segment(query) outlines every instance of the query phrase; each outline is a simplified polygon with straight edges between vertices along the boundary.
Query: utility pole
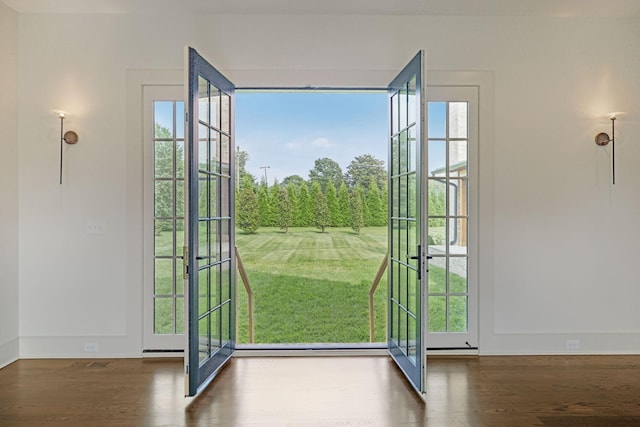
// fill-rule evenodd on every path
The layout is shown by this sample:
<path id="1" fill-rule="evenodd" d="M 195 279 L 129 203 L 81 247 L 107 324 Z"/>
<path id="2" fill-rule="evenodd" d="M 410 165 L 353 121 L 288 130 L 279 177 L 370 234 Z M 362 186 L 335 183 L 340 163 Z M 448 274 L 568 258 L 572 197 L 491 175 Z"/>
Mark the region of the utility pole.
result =
<path id="1" fill-rule="evenodd" d="M 270 166 L 262 166 L 259 168 L 264 170 L 264 175 L 265 183 L 268 187 L 267 170 L 269 167 L 270 169 Z"/>

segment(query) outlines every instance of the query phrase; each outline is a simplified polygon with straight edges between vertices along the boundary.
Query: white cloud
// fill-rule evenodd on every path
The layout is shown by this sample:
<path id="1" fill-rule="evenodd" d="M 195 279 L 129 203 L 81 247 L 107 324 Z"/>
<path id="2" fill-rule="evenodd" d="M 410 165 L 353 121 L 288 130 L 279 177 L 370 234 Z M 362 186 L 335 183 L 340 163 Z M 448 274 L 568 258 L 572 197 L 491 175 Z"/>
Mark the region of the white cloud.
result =
<path id="1" fill-rule="evenodd" d="M 291 150 L 299 148 L 301 144 L 297 142 L 288 142 L 286 145 L 287 149 L 293 149 Z"/>
<path id="2" fill-rule="evenodd" d="M 314 139 L 311 143 L 312 146 L 317 147 L 326 148 L 334 146 L 334 144 L 329 141 L 329 139 L 323 137 L 319 137 L 319 138 Z"/>

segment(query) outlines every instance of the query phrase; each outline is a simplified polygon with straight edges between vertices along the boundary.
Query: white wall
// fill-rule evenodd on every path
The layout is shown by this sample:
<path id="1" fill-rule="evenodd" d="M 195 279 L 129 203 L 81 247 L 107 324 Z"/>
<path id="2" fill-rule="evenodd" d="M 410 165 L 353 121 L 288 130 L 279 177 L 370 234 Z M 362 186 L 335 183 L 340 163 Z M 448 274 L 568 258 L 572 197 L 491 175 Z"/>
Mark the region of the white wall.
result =
<path id="1" fill-rule="evenodd" d="M 0 73 L 0 127 L 2 131 L 2 141 L 0 145 L 0 367 L 17 359 L 19 351 L 18 333 L 18 205 L 18 127 L 17 102 L 18 88 L 17 66 L 18 40 L 18 14 L 0 2 L 0 56 L 1 60 Z"/>
<path id="2" fill-rule="evenodd" d="M 494 122 L 480 125 L 492 127 L 495 140 L 481 142 L 480 159 L 494 168 L 481 171 L 481 211 L 480 346 L 482 354 L 566 352 L 565 339 L 581 339 L 581 353 L 640 352 L 640 320 L 636 307 L 640 294 L 634 262 L 638 252 L 640 197 L 635 185 L 640 181 L 639 111 L 640 89 L 640 47 L 640 19 L 396 17 L 344 16 L 206 16 L 48 15 L 26 14 L 20 16 L 19 38 L 20 270 L 20 326 L 21 356 L 83 355 L 83 342 L 100 342 L 100 354 L 137 356 L 140 352 L 141 294 L 140 247 L 130 242 L 141 236 L 142 206 L 136 199 L 140 193 L 141 173 L 128 153 L 139 153 L 140 140 L 127 140 L 127 69 L 181 69 L 183 45 L 192 45 L 240 85 L 287 84 L 294 75 L 296 84 L 322 85 L 344 75 L 389 76 L 422 48 L 427 50 L 429 68 L 444 70 L 491 70 L 494 74 Z M 629 111 L 618 120 L 617 185 L 609 185 L 609 150 L 594 146 L 595 132 L 608 129 L 607 119 L 598 118 L 608 111 Z M 80 132 L 80 144 L 66 149 L 65 184 L 58 185 L 58 121 L 52 111 L 57 108 L 69 110 L 68 127 Z M 86 235 L 88 220 L 103 221 L 108 229 L 105 235 Z"/>

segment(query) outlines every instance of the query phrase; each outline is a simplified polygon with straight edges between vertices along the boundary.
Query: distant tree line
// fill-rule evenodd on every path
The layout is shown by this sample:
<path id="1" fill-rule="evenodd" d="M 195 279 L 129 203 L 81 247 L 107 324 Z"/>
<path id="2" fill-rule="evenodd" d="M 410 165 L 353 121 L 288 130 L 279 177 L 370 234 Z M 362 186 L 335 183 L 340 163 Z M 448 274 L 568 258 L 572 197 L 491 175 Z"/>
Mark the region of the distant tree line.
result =
<path id="1" fill-rule="evenodd" d="M 368 154 L 355 157 L 344 175 L 337 162 L 328 158 L 316 159 L 314 168 L 310 170 L 308 181 L 297 175 L 287 177 L 280 183 L 276 182 L 270 186 L 263 180 L 259 183 L 244 168 L 247 157 L 245 153 L 238 164 L 240 181 L 236 202 L 236 225 L 246 233 L 255 233 L 259 227 L 279 227 L 286 232 L 292 227 L 317 227 L 324 233 L 328 227 L 352 227 L 357 234 L 364 226 L 386 226 L 387 220 L 388 193 L 387 184 L 387 174 L 383 162 Z"/>

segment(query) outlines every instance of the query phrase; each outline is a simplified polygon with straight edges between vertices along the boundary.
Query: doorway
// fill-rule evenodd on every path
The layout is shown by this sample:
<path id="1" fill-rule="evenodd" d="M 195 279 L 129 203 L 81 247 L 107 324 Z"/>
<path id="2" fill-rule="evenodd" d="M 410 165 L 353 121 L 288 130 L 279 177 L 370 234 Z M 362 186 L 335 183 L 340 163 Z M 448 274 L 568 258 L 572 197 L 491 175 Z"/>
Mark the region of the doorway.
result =
<path id="1" fill-rule="evenodd" d="M 453 202 L 436 204 L 431 200 L 430 212 L 434 217 L 430 225 L 435 260 L 431 260 L 430 313 L 436 320 L 429 322 L 429 348 L 449 350 L 477 347 L 477 182 L 478 86 L 431 86 L 429 90 L 429 102 L 436 103 L 436 108 L 430 108 L 430 123 L 444 123 L 442 130 L 429 131 L 429 144 L 436 146 L 450 145 L 448 149 L 435 149 L 432 157 L 441 159 L 438 165 L 429 169 L 429 182 L 436 188 L 461 188 L 459 179 L 468 183 L 470 189 L 467 195 L 468 212 L 462 216 L 461 193 L 447 192 Z M 184 345 L 183 328 L 184 311 L 182 278 L 183 216 L 183 189 L 184 129 L 181 118 L 184 110 L 182 86 L 144 86 L 145 133 L 145 216 L 154 220 L 145 222 L 145 323 L 143 349 L 150 351 L 182 351 Z M 458 177 L 452 147 L 459 151 L 461 138 L 453 137 L 452 114 L 446 114 L 446 108 L 459 108 L 460 102 L 467 106 L 468 139 L 467 146 L 469 171 L 466 176 Z M 378 244 L 377 251 L 368 253 L 373 263 L 366 276 L 359 280 L 367 282 L 368 287 L 384 255 L 381 245 L 386 243 L 384 235 L 369 236 L 362 232 L 361 237 Z M 347 248 L 336 228 L 330 227 L 324 235 L 313 225 L 306 230 L 315 237 L 327 237 L 330 241 L 313 245 L 319 247 L 341 246 L 342 254 Z M 376 299 L 375 316 L 375 342 L 385 341 L 386 308 Z M 238 317 L 240 340 L 247 333 L 246 329 L 246 306 L 242 304 L 246 294 L 239 283 L 239 298 Z M 257 168 L 256 181 L 272 182 L 278 175 L 277 167 L 260 169 L 261 163 L 254 158 Z M 454 240 L 465 241 L 458 225 L 466 223 L 468 230 L 465 253 L 461 253 Z M 443 181 L 441 165 L 449 165 L 448 182 Z M 340 229 L 349 237 L 357 235 L 348 225 Z M 385 293 L 384 282 L 375 294 L 376 298 L 382 298 Z M 311 342 L 336 342 L 335 338 L 312 339 Z M 300 315 L 304 310 L 296 311 L 294 305 L 287 308 L 295 315 Z M 304 170 L 311 170 L 315 165 L 312 158 Z M 467 283 L 461 286 L 459 278 L 466 274 Z M 242 152 L 245 144 L 240 136 L 238 144 Z M 305 249 L 304 236 L 297 236 L 301 239 L 300 247 Z M 237 237 L 240 242 L 246 237 L 241 231 Z M 460 301 L 464 302 L 465 311 L 459 311 Z M 319 135 L 316 144 L 322 145 L 323 141 Z M 381 107 L 382 113 L 386 114 L 386 104 Z M 160 193 L 163 200 L 153 201 Z M 341 298 L 341 302 L 349 303 L 348 299 Z M 247 251 L 247 262 L 252 258 Z M 386 99 L 386 93 L 377 92 Z M 283 232 L 274 226 L 274 232 Z M 266 108 L 263 103 L 255 107 Z M 382 200 L 387 197 L 380 191 Z M 451 238 L 445 241 L 446 232 Z M 281 176 L 280 183 L 288 176 Z"/>
<path id="2" fill-rule="evenodd" d="M 237 90 L 236 95 L 236 153 L 238 192 L 236 207 L 236 244 L 251 286 L 246 288 L 239 284 L 238 303 L 238 343 L 280 348 L 354 345 L 376 342 L 382 347 L 386 338 L 385 296 L 386 279 L 374 293 L 374 334 L 370 334 L 369 291 L 387 250 L 388 173 L 387 160 L 387 110 L 388 96 L 386 90 L 314 90 L 270 89 L 266 90 Z M 252 293 L 254 334 L 250 332 L 247 292 Z"/>

